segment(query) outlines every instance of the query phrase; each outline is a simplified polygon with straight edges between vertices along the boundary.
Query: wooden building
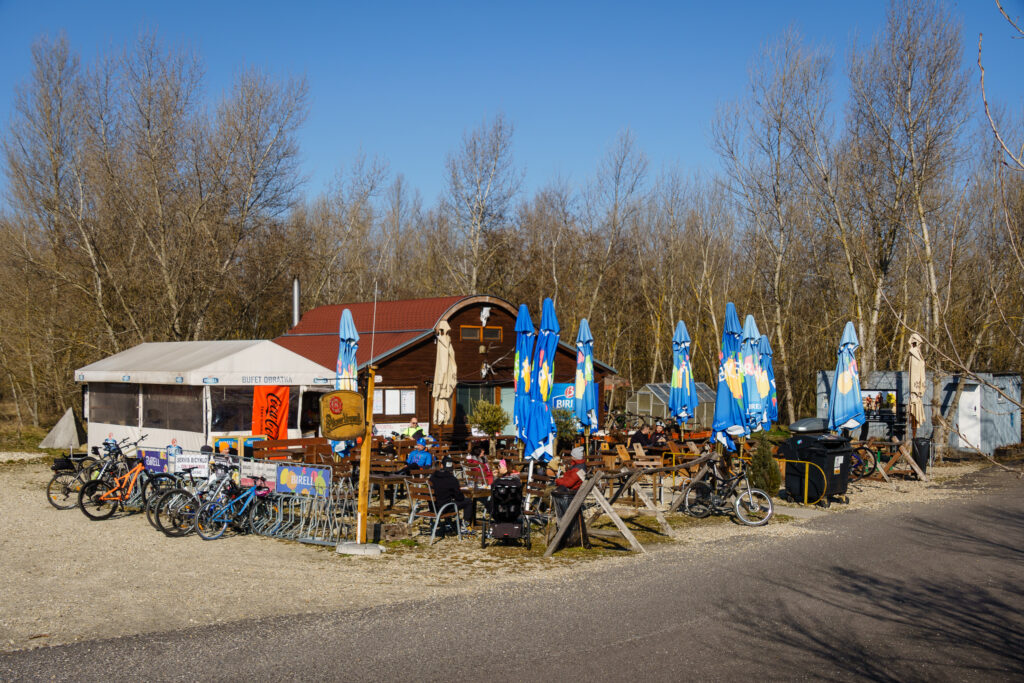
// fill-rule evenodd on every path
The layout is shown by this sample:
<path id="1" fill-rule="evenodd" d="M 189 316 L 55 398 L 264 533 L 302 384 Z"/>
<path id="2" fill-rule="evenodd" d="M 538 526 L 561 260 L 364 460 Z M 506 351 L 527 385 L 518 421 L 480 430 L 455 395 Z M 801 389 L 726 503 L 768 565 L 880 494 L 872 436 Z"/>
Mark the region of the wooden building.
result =
<path id="1" fill-rule="evenodd" d="M 335 367 L 337 357 L 340 315 L 346 307 L 350 310 L 360 336 L 357 357 L 360 374 L 372 363 L 378 367 L 374 403 L 374 420 L 379 432 L 400 431 L 414 416 L 434 434 L 458 441 L 470 434 L 465 418 L 474 402 L 481 399 L 501 404 L 511 416 L 514 401 L 513 370 L 516 336 L 514 330 L 517 308 L 505 300 L 492 296 L 474 295 L 320 306 L 305 313 L 297 325 L 274 342 L 322 366 Z M 436 359 L 436 330 L 442 322 L 448 322 L 457 369 L 453 424 L 437 426 L 430 425 L 433 408 L 431 395 Z M 555 362 L 556 394 L 560 383 L 574 382 L 576 356 L 574 344 L 576 330 L 562 327 L 562 340 Z M 595 379 L 602 387 L 604 378 L 615 371 L 595 360 Z M 303 406 L 304 414 L 309 414 L 315 395 L 307 393 L 311 406 Z M 533 312 L 535 328 L 540 318 L 538 310 Z M 505 431 L 512 433 L 511 423 Z"/>

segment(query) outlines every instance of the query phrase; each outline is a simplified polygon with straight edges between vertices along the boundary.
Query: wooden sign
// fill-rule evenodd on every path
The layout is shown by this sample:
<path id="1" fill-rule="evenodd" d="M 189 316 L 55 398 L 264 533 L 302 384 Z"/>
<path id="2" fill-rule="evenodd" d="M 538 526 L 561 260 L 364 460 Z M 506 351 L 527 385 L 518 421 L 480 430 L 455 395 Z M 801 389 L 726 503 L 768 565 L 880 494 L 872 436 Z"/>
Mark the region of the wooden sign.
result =
<path id="1" fill-rule="evenodd" d="M 353 440 L 365 433 L 364 404 L 363 398 L 358 392 L 346 390 L 338 390 L 324 394 L 320 400 L 320 408 L 321 428 L 324 437 L 334 440 Z"/>

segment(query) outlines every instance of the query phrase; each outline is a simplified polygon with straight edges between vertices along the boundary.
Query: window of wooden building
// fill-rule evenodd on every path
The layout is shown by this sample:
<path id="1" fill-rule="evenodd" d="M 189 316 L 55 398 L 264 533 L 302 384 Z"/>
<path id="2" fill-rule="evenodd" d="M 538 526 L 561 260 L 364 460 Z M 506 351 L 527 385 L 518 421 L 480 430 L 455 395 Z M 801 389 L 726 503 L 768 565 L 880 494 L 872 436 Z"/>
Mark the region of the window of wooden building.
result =
<path id="1" fill-rule="evenodd" d="M 373 410 L 374 414 L 391 415 L 416 415 L 416 390 L 412 388 L 389 388 L 375 388 L 374 393 Z"/>
<path id="2" fill-rule="evenodd" d="M 480 326 L 460 325 L 460 341 L 491 341 L 500 342 L 504 339 L 501 326 L 490 326 L 484 327 Z"/>

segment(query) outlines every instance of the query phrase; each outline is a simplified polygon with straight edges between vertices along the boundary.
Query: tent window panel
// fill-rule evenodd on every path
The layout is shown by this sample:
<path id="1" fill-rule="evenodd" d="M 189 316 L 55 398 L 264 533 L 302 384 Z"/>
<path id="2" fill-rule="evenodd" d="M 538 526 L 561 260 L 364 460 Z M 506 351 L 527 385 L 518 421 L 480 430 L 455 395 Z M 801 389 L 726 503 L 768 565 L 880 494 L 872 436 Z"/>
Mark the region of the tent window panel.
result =
<path id="1" fill-rule="evenodd" d="M 211 387 L 212 426 L 211 430 L 217 432 L 251 432 L 252 426 L 253 389 L 249 387 L 242 388 L 220 387 Z"/>
<path id="2" fill-rule="evenodd" d="M 95 383 L 89 385 L 89 421 L 94 422 L 115 425 L 128 426 L 137 426 L 139 405 L 138 386 L 133 384 L 111 383 Z"/>
<path id="3" fill-rule="evenodd" d="M 203 432 L 202 387 L 163 385 L 144 385 L 142 389 L 143 427 L 196 432 Z"/>

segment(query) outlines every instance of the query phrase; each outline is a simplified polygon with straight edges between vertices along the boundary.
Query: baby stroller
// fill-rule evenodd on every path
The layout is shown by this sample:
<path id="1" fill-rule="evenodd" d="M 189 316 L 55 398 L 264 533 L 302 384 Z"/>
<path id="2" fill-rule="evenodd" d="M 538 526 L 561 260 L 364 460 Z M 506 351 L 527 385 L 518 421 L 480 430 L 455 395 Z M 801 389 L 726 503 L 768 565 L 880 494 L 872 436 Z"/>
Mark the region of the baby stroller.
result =
<path id="1" fill-rule="evenodd" d="M 524 514 L 523 495 L 523 482 L 516 476 L 496 478 L 492 484 L 489 505 L 486 504 L 481 533 L 481 548 L 486 547 L 488 538 L 503 541 L 520 540 L 527 550 L 531 548 L 530 531 L 530 523 Z"/>

